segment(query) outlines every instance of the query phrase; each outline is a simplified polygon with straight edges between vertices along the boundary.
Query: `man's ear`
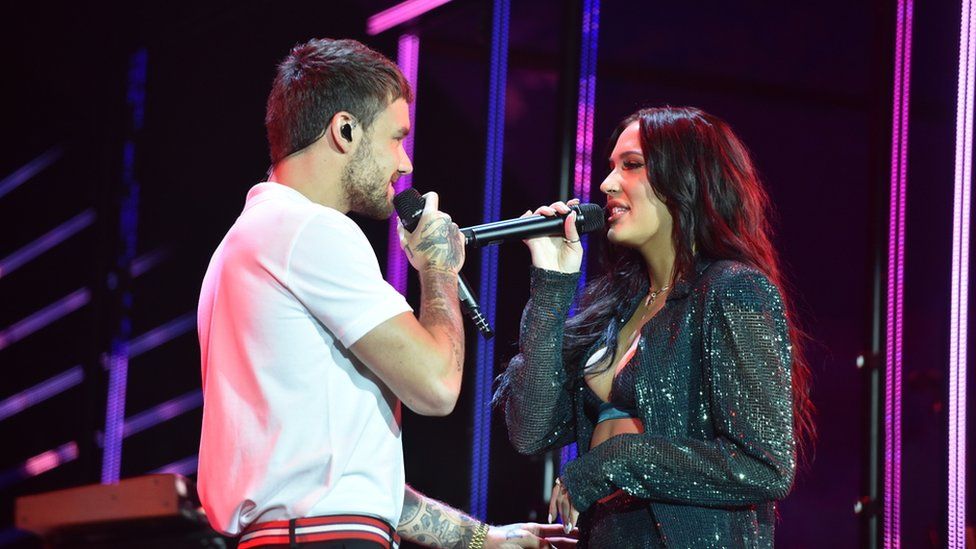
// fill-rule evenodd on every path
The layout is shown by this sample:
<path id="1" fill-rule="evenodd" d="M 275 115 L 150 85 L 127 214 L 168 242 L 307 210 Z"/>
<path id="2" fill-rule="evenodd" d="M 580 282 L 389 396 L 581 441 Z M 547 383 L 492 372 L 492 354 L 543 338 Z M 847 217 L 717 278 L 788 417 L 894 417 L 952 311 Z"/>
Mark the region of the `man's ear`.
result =
<path id="1" fill-rule="evenodd" d="M 329 131 L 332 139 L 339 151 L 345 153 L 352 150 L 353 143 L 357 141 L 361 135 L 361 130 L 355 118 L 349 113 L 344 111 L 340 111 L 333 116 L 329 126 Z"/>

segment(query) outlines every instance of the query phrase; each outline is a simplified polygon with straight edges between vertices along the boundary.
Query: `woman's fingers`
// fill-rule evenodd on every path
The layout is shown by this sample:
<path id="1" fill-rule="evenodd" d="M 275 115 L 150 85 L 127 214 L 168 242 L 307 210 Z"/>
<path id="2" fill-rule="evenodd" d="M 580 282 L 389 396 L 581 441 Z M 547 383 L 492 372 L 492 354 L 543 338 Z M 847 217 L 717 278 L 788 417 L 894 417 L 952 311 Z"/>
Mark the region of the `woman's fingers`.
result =
<path id="1" fill-rule="evenodd" d="M 580 239 L 576 221 L 577 215 L 575 211 L 573 211 L 568 215 L 566 217 L 564 223 L 564 230 L 567 243 L 572 244 L 577 244 Z"/>
<path id="2" fill-rule="evenodd" d="M 560 488 L 560 484 L 554 485 L 552 490 L 549 504 L 548 515 L 548 521 L 551 525 L 555 519 L 558 513 L 558 509 L 557 505 L 559 494 Z"/>
<path id="3" fill-rule="evenodd" d="M 565 203 L 561 201 L 558 201 L 551 204 L 550 207 L 559 214 L 567 214 L 570 210 L 569 206 Z"/>

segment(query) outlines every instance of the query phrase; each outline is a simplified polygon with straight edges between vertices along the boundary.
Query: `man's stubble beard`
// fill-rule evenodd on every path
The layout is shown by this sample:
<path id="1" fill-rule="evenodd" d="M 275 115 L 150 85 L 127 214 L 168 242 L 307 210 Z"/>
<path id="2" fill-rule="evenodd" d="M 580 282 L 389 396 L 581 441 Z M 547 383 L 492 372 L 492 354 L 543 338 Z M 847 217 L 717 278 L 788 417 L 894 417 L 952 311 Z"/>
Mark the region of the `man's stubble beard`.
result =
<path id="1" fill-rule="evenodd" d="M 388 185 L 390 181 L 390 176 L 384 174 L 371 154 L 371 141 L 364 137 L 349 163 L 344 168 L 341 178 L 342 186 L 347 198 L 350 210 L 368 217 L 380 220 L 390 218 L 394 208 L 388 198 Z"/>

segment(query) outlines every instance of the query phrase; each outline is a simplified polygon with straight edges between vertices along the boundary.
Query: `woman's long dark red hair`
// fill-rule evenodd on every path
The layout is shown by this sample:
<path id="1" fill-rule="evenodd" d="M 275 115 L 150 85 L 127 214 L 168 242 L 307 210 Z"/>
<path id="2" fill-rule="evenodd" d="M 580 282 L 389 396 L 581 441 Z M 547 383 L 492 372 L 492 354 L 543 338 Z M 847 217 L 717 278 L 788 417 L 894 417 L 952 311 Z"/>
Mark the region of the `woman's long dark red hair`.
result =
<path id="1" fill-rule="evenodd" d="M 780 268 L 778 256 L 770 238 L 772 233 L 769 221 L 770 201 L 746 148 L 725 122 L 698 109 L 664 107 L 642 109 L 622 121 L 610 139 L 608 150 L 612 150 L 622 131 L 635 122 L 639 122 L 639 136 L 647 173 L 653 192 L 664 201 L 673 220 L 673 243 L 676 254 L 674 279 L 690 278 L 694 273 L 696 257 L 738 261 L 761 271 L 780 289 L 786 310 L 793 355 L 792 380 L 795 434 L 802 452 L 814 439 L 813 405 L 809 395 L 811 373 L 803 352 L 804 336 L 798 325 Z M 647 290 L 648 275 L 644 261 L 637 251 L 607 242 L 605 273 L 592 281 L 582 297 L 579 312 L 567 322 L 564 350 L 567 365 L 579 365 L 585 352 L 598 340 L 615 350 L 619 327 L 612 319 L 626 312 L 621 309 Z"/>

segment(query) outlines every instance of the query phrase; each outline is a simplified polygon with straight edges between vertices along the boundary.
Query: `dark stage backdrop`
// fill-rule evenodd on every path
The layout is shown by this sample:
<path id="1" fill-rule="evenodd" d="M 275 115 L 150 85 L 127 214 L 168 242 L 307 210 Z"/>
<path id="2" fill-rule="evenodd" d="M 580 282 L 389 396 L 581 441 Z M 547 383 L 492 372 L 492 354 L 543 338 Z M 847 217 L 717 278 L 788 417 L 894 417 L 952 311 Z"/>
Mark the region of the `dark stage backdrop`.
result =
<path id="1" fill-rule="evenodd" d="M 244 204 L 245 193 L 269 168 L 262 117 L 275 66 L 292 45 L 316 36 L 357 38 L 395 59 L 397 31 L 366 37 L 365 18 L 393 4 L 391 0 L 340 2 L 220 1 L 188 2 L 20 4 L 9 13 L 0 46 L 5 71 L 3 115 L 7 137 L 0 170 L 5 175 L 51 151 L 52 165 L 0 200 L 0 259 L 62 222 L 91 211 L 88 227 L 15 272 L 0 274 L 0 330 L 75 291 L 84 304 L 40 331 L 0 349 L 1 400 L 78 365 L 83 378 L 75 387 L 0 422 L 0 528 L 10 526 L 15 496 L 99 481 L 107 377 L 100 360 L 114 333 L 118 307 L 106 276 L 119 249 L 117 212 L 128 123 L 125 83 L 131 54 L 144 47 L 147 54 L 145 120 L 136 144 L 135 176 L 140 183 L 137 256 L 160 259 L 131 282 L 133 336 L 168 327 L 172 338 L 131 360 L 126 407 L 129 417 L 172 399 L 192 403 L 200 382 L 198 348 L 192 323 L 199 285 L 211 253 Z M 812 460 L 781 507 L 777 538 L 781 547 L 860 546 L 859 518 L 852 511 L 865 479 L 867 387 L 854 359 L 869 348 L 874 246 L 885 246 L 894 16 L 893 2 L 652 2 L 606 0 L 602 5 L 597 71 L 592 202 L 603 202 L 596 188 L 606 173 L 604 142 L 619 119 L 643 105 L 692 105 L 728 120 L 752 151 L 775 203 L 778 244 L 808 333 L 819 437 Z M 903 538 L 907 547 L 943 546 L 945 521 L 946 409 L 952 173 L 959 4 L 954 2 L 916 4 L 909 170 L 906 324 Z M 481 223 L 487 120 L 491 3 L 483 0 L 456 0 L 408 27 L 421 37 L 413 185 L 440 193 L 442 206 L 461 226 Z M 513 1 L 507 97 L 502 219 L 558 198 L 565 3 L 554 0 Z M 458 507 L 468 506 L 475 336 L 469 333 L 466 384 L 456 411 L 446 419 L 403 414 L 407 478 L 416 488 Z M 488 518 L 498 523 L 544 518 L 542 459 L 516 455 L 506 440 L 504 421 L 496 415 L 492 431 Z M 191 404 L 173 418 L 125 439 L 121 475 L 137 476 L 196 455 L 201 410 Z M 519 316 L 527 296 L 528 254 L 519 243 L 500 250 L 496 374 L 514 353 Z M 16 469 L 31 457 L 73 441 L 78 457 L 36 477 L 20 478 Z M 357 218 L 385 267 L 387 225 Z M 471 253 L 464 270 L 478 287 L 478 254 Z"/>

